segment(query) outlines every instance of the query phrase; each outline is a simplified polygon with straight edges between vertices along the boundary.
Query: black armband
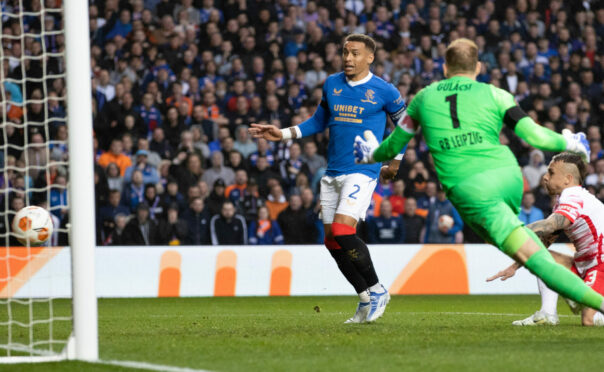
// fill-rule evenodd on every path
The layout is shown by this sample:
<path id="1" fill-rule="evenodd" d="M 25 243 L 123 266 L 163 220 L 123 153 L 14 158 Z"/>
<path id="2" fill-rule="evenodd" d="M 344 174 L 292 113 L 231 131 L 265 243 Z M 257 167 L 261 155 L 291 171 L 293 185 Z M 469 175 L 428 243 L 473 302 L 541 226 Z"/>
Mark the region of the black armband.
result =
<path id="1" fill-rule="evenodd" d="M 503 120 L 504 124 L 514 131 L 515 127 L 520 120 L 528 116 L 519 106 L 513 106 L 506 111 Z"/>
<path id="2" fill-rule="evenodd" d="M 395 125 L 398 125 L 400 120 L 405 116 L 406 108 L 406 106 L 403 106 L 397 111 L 393 113 L 388 113 L 388 114 L 392 121 Z"/>

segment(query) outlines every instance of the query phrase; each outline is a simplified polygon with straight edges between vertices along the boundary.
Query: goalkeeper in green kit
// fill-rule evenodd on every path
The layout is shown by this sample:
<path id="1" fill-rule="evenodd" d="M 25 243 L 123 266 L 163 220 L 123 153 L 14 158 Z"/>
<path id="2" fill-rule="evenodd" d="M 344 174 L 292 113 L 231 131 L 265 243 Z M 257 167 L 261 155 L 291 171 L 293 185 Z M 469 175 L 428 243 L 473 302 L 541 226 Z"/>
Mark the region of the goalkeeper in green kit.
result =
<path id="1" fill-rule="evenodd" d="M 488 84 L 480 83 L 475 80 L 480 70 L 477 45 L 468 39 L 459 39 L 450 44 L 445 55 L 444 73 L 447 79 L 433 83 L 420 91 L 408 106 L 406 119 L 402 120 L 393 133 L 380 145 L 371 133 L 364 132 L 365 138 L 356 137 L 354 146 L 356 163 L 382 162 L 394 158 L 415 134 L 421 125 L 423 135 L 433 157 L 438 176 L 449 198 L 465 222 L 486 241 L 494 245 L 542 279 L 547 286 L 566 297 L 600 311 L 604 310 L 603 297 L 587 286 L 580 278 L 564 267 L 556 263 L 536 235 L 521 223 L 517 217 L 523 192 L 523 180 L 517 160 L 508 147 L 500 144 L 499 135 L 503 124 L 509 127 L 520 137 L 532 146 L 542 150 L 559 152 L 568 151 L 581 155 L 585 160 L 589 160 L 589 147 L 584 133 L 574 134 L 564 130 L 562 136 L 537 124 L 515 103 L 512 94 Z"/>

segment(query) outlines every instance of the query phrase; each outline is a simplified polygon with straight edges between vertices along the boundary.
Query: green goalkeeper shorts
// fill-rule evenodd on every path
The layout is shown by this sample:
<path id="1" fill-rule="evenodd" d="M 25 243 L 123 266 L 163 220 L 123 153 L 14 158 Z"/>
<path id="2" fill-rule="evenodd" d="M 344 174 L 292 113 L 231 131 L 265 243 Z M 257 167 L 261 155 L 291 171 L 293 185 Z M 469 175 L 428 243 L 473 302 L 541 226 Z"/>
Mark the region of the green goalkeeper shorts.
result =
<path id="1" fill-rule="evenodd" d="M 471 177 L 456 185 L 448 191 L 448 197 L 467 224 L 487 242 L 496 246 L 501 250 L 504 241 L 512 231 L 523 224 L 518 218 L 523 192 L 523 179 L 519 166 L 493 169 Z"/>

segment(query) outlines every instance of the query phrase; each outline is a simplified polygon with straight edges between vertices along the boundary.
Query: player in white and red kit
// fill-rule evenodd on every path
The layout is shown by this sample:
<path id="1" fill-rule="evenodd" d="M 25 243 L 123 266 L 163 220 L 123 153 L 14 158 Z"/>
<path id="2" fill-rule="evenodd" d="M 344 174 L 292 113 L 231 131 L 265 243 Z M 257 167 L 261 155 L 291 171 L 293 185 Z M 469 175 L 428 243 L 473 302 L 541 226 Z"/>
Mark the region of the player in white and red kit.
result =
<path id="1" fill-rule="evenodd" d="M 554 241 L 558 234 L 562 229 L 576 249 L 575 257 L 571 257 L 551 252 L 556 261 L 566 266 L 583 279 L 586 284 L 600 294 L 604 294 L 604 263 L 603 248 L 604 226 L 604 204 L 580 185 L 585 179 L 585 165 L 579 156 L 567 153 L 562 153 L 555 156 L 549 164 L 548 171 L 544 177 L 544 184 L 550 195 L 559 197 L 551 215 L 546 219 L 538 221 L 528 225 L 547 246 Z M 558 294 L 547 287 L 538 279 L 540 293 L 542 298 L 542 308 L 534 314 L 525 319 L 513 322 L 514 325 L 558 324 L 557 305 Z M 604 326 L 604 314 L 590 308 L 582 308 L 582 324 L 588 326 Z M 503 281 L 513 275 L 520 265 L 515 264 L 486 280 L 490 281 L 500 277 Z"/>

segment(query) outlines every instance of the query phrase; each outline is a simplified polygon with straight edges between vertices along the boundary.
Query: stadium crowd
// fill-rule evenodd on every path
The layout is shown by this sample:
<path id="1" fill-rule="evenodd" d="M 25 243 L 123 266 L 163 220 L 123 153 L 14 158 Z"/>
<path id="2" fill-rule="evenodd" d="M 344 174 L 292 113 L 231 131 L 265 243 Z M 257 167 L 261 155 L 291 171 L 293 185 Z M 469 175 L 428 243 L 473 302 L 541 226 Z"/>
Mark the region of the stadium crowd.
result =
<path id="1" fill-rule="evenodd" d="M 407 102 L 419 89 L 442 78 L 445 46 L 459 37 L 471 38 L 479 47 L 483 70 L 477 79 L 510 91 L 523 109 L 539 123 L 559 132 L 564 128 L 587 133 L 592 150 L 586 187 L 604 202 L 604 155 L 601 124 L 604 120 L 604 7 L 595 1 L 527 0 L 508 1 L 350 0 L 323 1 L 301 0 L 256 1 L 251 0 L 90 0 L 91 69 L 94 125 L 97 238 L 101 245 L 307 244 L 324 242 L 317 189 L 326 165 L 327 132 L 308 139 L 274 144 L 249 138 L 248 124 L 260 121 L 286 127 L 301 123 L 311 115 L 321 99 L 321 85 L 328 75 L 342 70 L 341 43 L 346 34 L 356 32 L 372 36 L 379 43 L 372 72 L 397 87 Z M 64 63 L 55 54 L 64 48 L 60 13 L 45 11 L 42 17 L 26 16 L 22 25 L 17 18 L 2 16 L 2 123 L 0 144 L 9 145 L 0 155 L 5 171 L 0 175 L 1 201 L 15 212 L 28 200 L 49 205 L 58 223 L 67 224 L 66 166 L 65 83 L 63 78 L 15 83 L 21 78 L 63 73 Z M 481 242 L 463 223 L 437 181 L 434 166 L 420 132 L 409 145 L 395 181 L 377 186 L 367 220 L 358 230 L 368 243 L 418 243 Z M 533 149 L 504 127 L 500 140 L 511 147 L 524 171 L 525 191 L 520 218 L 528 224 L 551 212 L 552 201 L 540 183 L 552 154 Z M 23 11 L 54 9 L 59 0 L 31 0 Z M 19 1 L 2 1 L 3 10 L 19 13 Z M 452 226 L 439 224 L 439 217 L 446 214 L 454 218 Z M 21 35 L 45 31 L 39 39 Z M 35 167 L 53 163 L 48 173 Z M 35 123 L 49 123 L 48 131 Z M 50 139 L 50 152 L 42 145 Z M 46 186 L 51 192 L 38 192 Z M 36 187 L 26 195 L 25 188 Z"/>

